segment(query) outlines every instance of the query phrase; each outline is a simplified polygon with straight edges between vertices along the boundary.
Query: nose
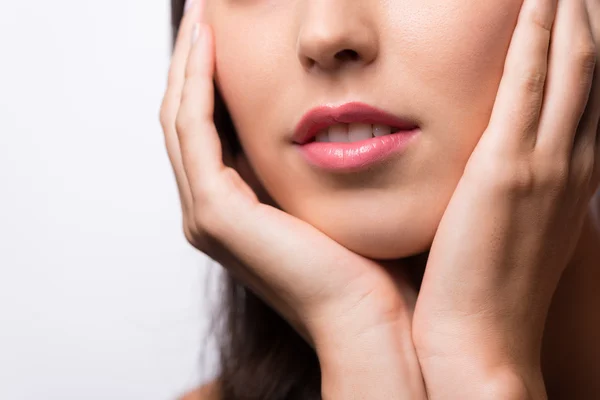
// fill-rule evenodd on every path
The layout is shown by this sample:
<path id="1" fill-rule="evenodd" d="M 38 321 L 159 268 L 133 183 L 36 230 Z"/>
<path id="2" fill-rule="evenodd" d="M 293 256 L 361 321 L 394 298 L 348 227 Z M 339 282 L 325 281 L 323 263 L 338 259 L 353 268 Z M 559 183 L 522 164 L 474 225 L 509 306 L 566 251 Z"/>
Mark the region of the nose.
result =
<path id="1" fill-rule="evenodd" d="M 379 40 L 376 21 L 372 18 L 367 5 L 370 1 L 360 0 L 316 0 L 304 2 L 305 13 L 300 27 L 297 46 L 298 58 L 304 67 L 310 69 L 334 70 L 346 65 L 366 65 L 373 62 L 377 57 L 379 49 Z"/>

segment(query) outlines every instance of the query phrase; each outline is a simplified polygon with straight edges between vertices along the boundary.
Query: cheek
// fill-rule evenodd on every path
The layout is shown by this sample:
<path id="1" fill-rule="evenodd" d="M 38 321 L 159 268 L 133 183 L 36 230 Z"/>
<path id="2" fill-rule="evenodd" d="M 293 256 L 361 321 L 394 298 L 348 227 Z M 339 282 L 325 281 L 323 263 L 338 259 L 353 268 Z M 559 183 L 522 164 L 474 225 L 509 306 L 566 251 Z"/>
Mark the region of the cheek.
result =
<path id="1" fill-rule="evenodd" d="M 490 111 L 502 73 L 505 57 L 516 22 L 522 0 L 488 1 L 447 1 L 442 4 L 437 1 L 429 1 L 430 7 L 418 5 L 425 8 L 417 15 L 423 16 L 412 23 L 405 33 L 406 58 L 412 60 L 412 73 L 421 83 L 427 94 L 424 98 L 431 102 L 441 101 L 447 104 L 441 108 L 448 108 L 448 100 L 458 113 L 462 110 L 474 113 Z"/>
<path id="2" fill-rule="evenodd" d="M 419 18 L 403 31 L 402 43 L 394 45 L 401 57 L 412 62 L 405 63 L 407 76 L 415 81 L 413 102 L 416 109 L 423 113 L 430 134 L 427 138 L 432 152 L 444 151 L 446 163 L 443 167 L 446 171 L 458 172 L 465 164 L 488 124 L 503 70 L 506 55 L 517 19 L 522 0 L 511 0 L 487 2 L 472 0 L 449 0 L 443 3 L 438 0 L 429 0 L 427 5 L 419 4 L 419 9 L 424 6 Z M 402 62 L 399 58 L 396 63 Z"/>
<path id="3" fill-rule="evenodd" d="M 279 88 L 289 86 L 289 75 L 286 71 L 295 70 L 294 58 L 290 56 L 290 51 L 281 38 L 285 36 L 276 24 L 268 17 L 262 17 L 264 24 L 253 23 L 261 18 L 238 15 L 234 13 L 221 17 L 215 25 L 216 67 L 215 75 L 218 85 L 242 139 L 244 139 L 245 133 L 258 131 L 268 133 L 263 127 L 267 122 L 271 125 L 275 122 L 269 112 L 282 102 L 286 104 Z M 261 120 L 257 119 L 256 115 L 261 115 Z"/>
<path id="4" fill-rule="evenodd" d="M 382 54 L 389 58 L 380 60 L 384 66 L 403 65 L 403 73 L 415 83 L 407 86 L 405 81 L 397 93 L 403 93 L 407 87 L 414 89 L 414 105 L 416 110 L 451 111 L 458 118 L 469 117 L 473 122 L 473 130 L 480 129 L 489 117 L 502 72 L 505 56 L 516 21 L 522 0 L 479 1 L 475 0 L 424 0 L 413 6 L 401 1 L 380 21 Z M 217 7 L 218 11 L 213 14 L 217 53 L 216 75 L 219 86 L 243 140 L 246 132 L 265 131 L 255 117 L 257 111 L 272 123 L 276 123 L 277 115 L 269 116 L 269 110 L 278 109 L 277 104 L 295 104 L 294 96 L 286 97 L 290 90 L 277 90 L 289 86 L 298 69 L 298 60 L 290 51 L 289 44 L 283 39 L 295 35 L 291 16 L 273 15 L 250 16 L 233 9 Z M 392 70 L 380 77 L 394 87 Z M 251 22 L 261 21 L 261 25 Z"/>

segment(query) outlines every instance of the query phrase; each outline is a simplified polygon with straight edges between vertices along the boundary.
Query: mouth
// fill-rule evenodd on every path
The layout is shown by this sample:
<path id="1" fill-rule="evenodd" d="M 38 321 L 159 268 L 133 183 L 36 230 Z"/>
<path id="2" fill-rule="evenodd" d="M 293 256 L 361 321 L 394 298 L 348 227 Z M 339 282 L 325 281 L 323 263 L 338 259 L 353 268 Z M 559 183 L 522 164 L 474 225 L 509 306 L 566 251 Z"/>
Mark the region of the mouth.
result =
<path id="1" fill-rule="evenodd" d="M 361 103 L 348 103 L 341 106 L 333 107 L 319 107 L 309 111 L 299 123 L 293 137 L 293 141 L 297 149 L 309 164 L 320 169 L 338 172 L 346 172 L 351 173 L 371 166 L 393 156 L 404 152 L 420 132 L 419 126 L 414 122 Z"/>
<path id="2" fill-rule="evenodd" d="M 352 143 L 389 135 L 404 131 L 413 131 L 419 127 L 416 123 L 408 119 L 402 118 L 362 103 L 353 102 L 337 106 L 324 106 L 315 108 L 306 113 L 297 126 L 292 139 L 295 144 L 302 145 L 313 142 L 344 143 Z"/>

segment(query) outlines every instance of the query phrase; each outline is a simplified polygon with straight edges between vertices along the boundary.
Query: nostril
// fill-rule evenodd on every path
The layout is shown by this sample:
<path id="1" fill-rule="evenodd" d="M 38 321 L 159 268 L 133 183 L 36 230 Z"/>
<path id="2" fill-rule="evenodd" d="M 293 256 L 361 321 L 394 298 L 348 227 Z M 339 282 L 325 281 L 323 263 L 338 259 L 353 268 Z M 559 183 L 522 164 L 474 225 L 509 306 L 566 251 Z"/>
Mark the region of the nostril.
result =
<path id="1" fill-rule="evenodd" d="M 350 49 L 346 49 L 339 52 L 335 55 L 336 60 L 343 61 L 355 61 L 359 59 L 360 58 L 359 54 L 355 51 Z"/>

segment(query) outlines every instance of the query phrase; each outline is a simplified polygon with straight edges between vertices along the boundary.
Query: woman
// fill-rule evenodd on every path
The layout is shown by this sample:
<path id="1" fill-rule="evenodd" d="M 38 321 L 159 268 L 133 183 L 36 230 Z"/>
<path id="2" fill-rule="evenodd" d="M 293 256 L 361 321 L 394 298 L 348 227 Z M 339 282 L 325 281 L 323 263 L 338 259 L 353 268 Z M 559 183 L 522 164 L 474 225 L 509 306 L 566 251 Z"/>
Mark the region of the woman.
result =
<path id="1" fill-rule="evenodd" d="M 442 399 L 600 398 L 600 317 L 596 310 L 600 302 L 600 230 L 598 188 L 600 181 L 600 68 L 595 68 L 600 40 L 600 3 L 596 0 L 505 0 L 490 2 L 456 0 L 345 1 L 195 0 L 183 15 L 184 2 L 172 0 L 173 22 L 177 37 L 160 117 L 179 189 L 187 241 L 222 264 L 228 272 L 227 319 L 220 334 L 222 367 L 217 382 L 189 395 L 193 398 L 246 399 Z"/>

